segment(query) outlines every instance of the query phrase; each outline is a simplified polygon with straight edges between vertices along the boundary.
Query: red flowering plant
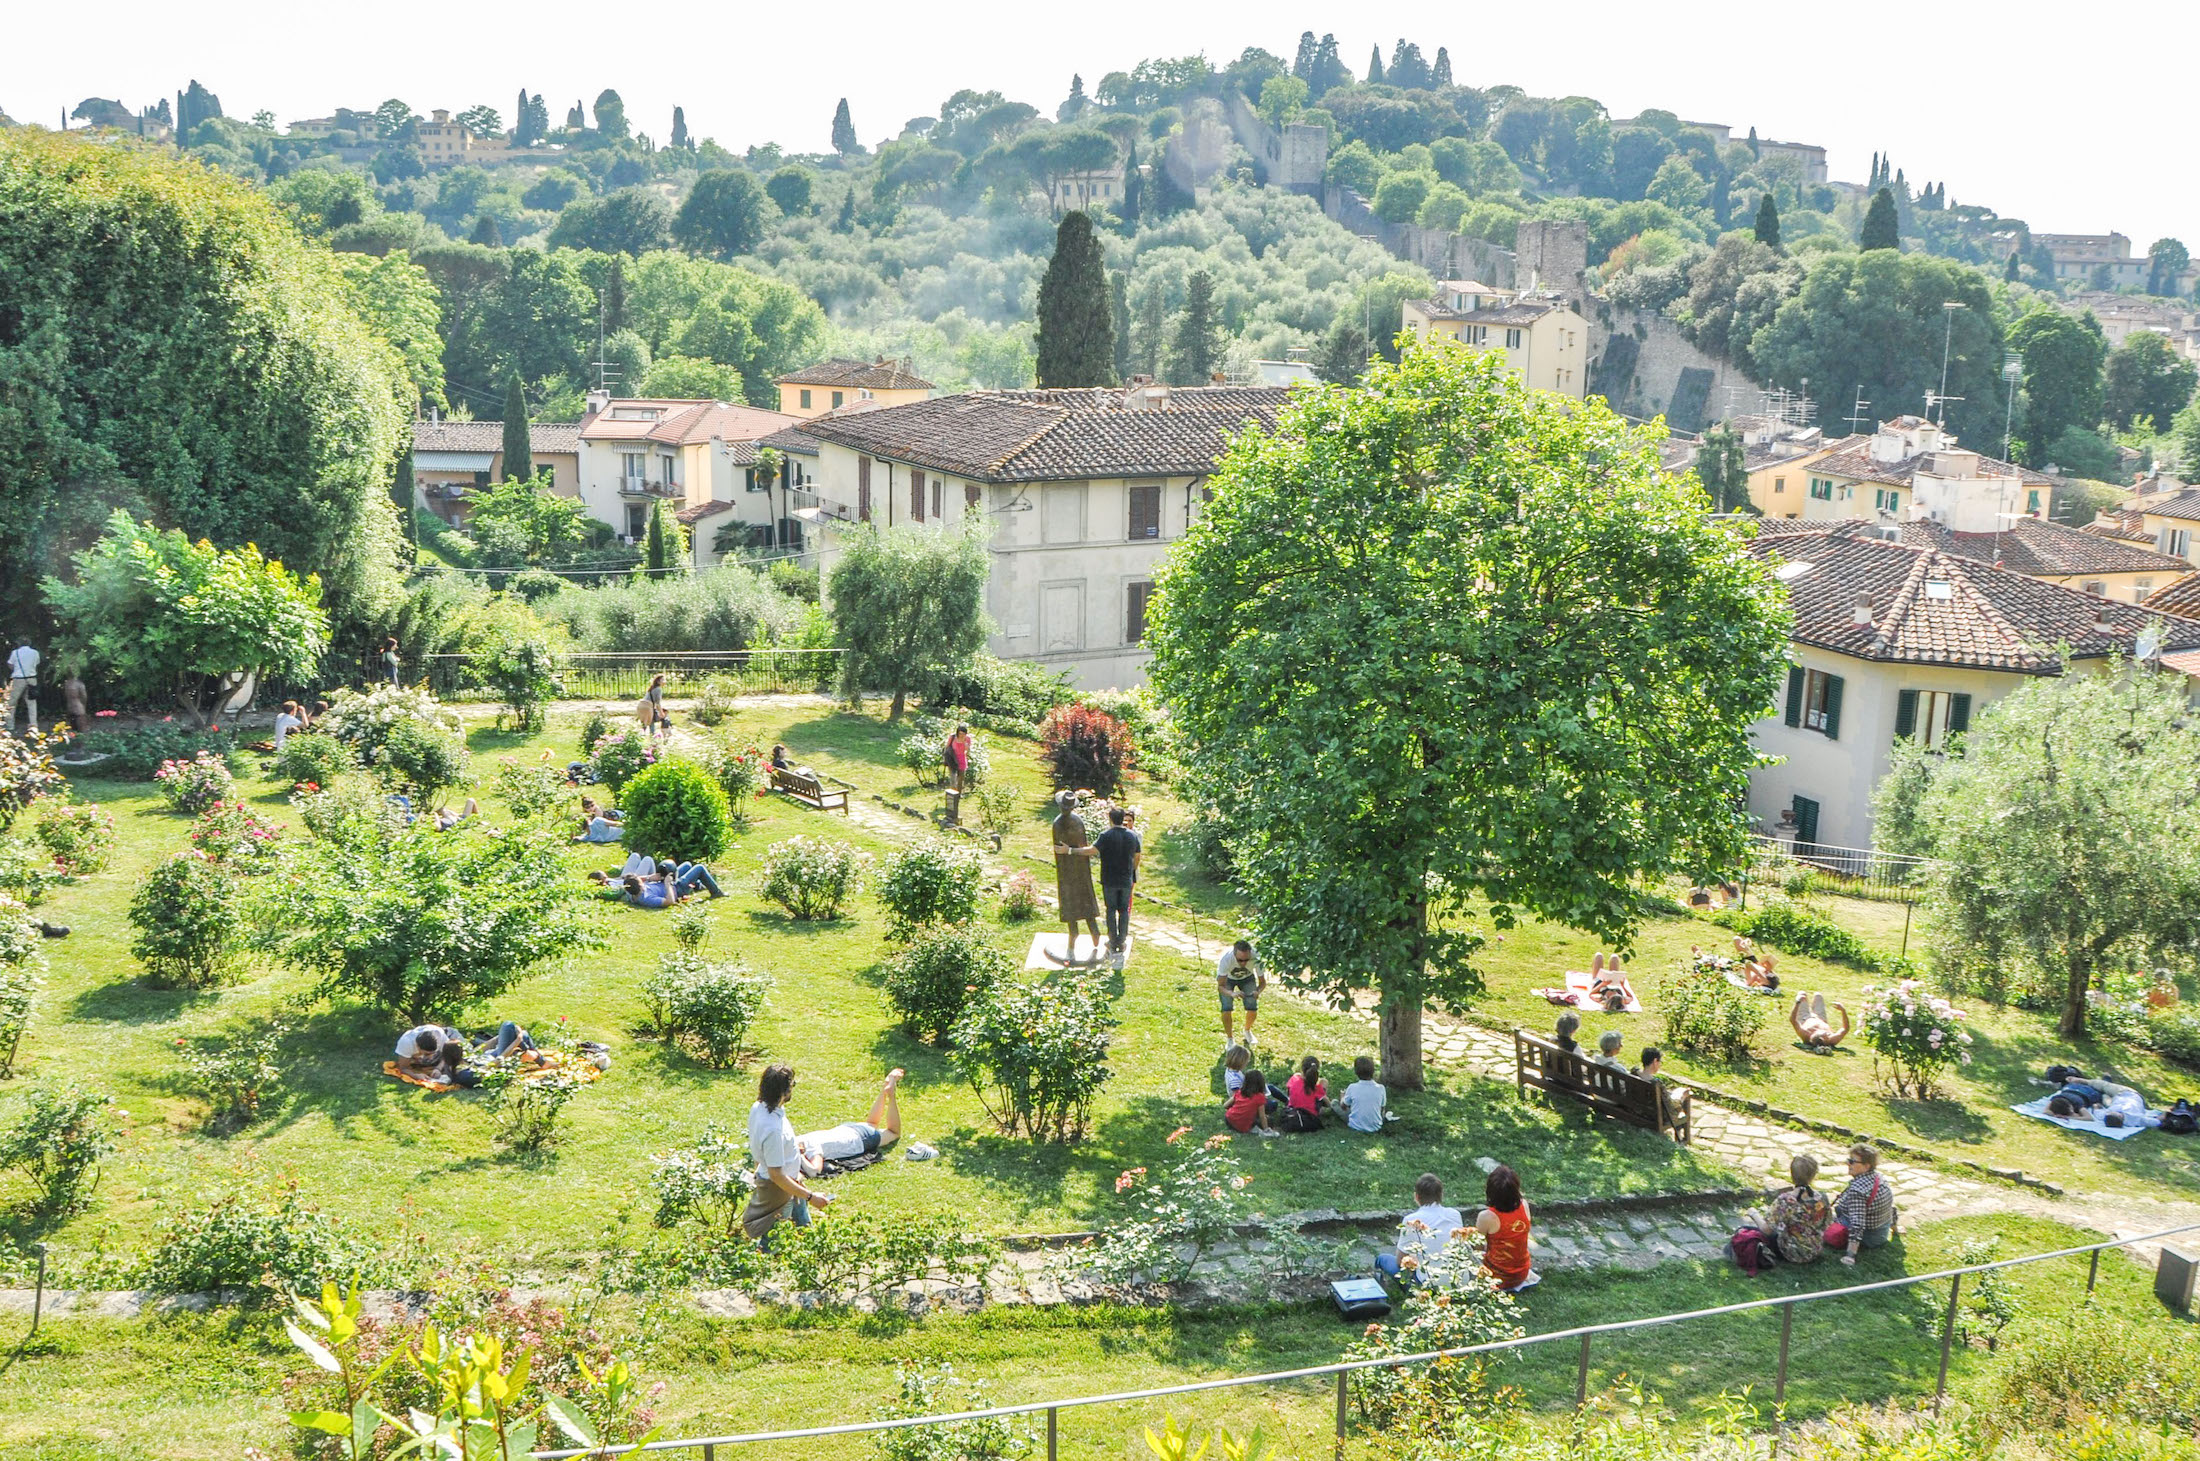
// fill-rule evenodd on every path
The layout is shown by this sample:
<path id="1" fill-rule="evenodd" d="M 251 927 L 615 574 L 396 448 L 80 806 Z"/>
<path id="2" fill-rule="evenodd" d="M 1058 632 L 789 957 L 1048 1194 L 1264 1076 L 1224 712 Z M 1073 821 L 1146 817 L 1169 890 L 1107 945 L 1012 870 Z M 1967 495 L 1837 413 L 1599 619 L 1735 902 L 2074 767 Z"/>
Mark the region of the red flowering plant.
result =
<path id="1" fill-rule="evenodd" d="M 160 793 L 171 809 L 196 816 L 228 797 L 235 782 L 224 757 L 212 751 L 202 750 L 189 759 L 172 759 L 164 761 L 154 775 Z"/>
<path id="2" fill-rule="evenodd" d="M 187 837 L 192 847 L 231 872 L 249 874 L 266 871 L 275 866 L 282 829 L 258 815 L 242 801 L 216 801 L 202 813 Z"/>
<path id="3" fill-rule="evenodd" d="M 1175 1150 L 1168 1163 L 1157 1170 L 1144 1166 L 1129 1168 L 1117 1177 L 1114 1190 L 1135 1206 L 1136 1216 L 1108 1222 L 1104 1236 L 1068 1253 L 1069 1276 L 1116 1289 L 1187 1282 L 1220 1245 L 1242 1236 L 1260 1242 L 1263 1258 L 1255 1282 L 1290 1280 L 1324 1272 L 1341 1261 L 1340 1245 L 1309 1236 L 1294 1223 L 1272 1221 L 1253 1208 L 1254 1175 L 1245 1172 L 1230 1134 L 1220 1132 L 1198 1143 L 1187 1142 L 1190 1126 L 1176 1128 L 1164 1141 Z"/>

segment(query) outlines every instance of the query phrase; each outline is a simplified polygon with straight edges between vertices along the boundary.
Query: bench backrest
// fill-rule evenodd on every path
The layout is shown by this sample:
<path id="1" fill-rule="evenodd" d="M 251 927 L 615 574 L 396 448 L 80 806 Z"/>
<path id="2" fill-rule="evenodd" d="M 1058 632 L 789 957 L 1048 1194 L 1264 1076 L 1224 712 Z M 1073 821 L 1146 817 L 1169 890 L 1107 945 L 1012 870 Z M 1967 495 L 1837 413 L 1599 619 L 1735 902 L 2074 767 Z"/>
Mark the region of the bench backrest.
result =
<path id="1" fill-rule="evenodd" d="M 787 789 L 801 792 L 813 796 L 823 796 L 823 786 L 815 775 L 806 775 L 796 771 L 773 768 L 772 773 L 775 783 Z"/>
<path id="2" fill-rule="evenodd" d="M 1600 1108 L 1652 1130 L 1671 1128 L 1685 1141 L 1689 1123 L 1689 1092 L 1666 1090 L 1659 1082 L 1606 1066 L 1578 1051 L 1568 1052 L 1549 1041 L 1516 1029 L 1515 1038 L 1518 1083 L 1575 1095 Z"/>

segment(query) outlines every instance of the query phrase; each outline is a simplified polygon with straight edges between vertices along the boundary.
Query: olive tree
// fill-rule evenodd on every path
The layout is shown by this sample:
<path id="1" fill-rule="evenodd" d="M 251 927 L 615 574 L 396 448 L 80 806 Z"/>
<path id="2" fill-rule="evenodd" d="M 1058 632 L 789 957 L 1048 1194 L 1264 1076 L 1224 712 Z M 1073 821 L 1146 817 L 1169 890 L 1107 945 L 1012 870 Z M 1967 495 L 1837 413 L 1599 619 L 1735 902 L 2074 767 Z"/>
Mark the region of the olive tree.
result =
<path id="1" fill-rule="evenodd" d="M 1785 659 L 1785 612 L 1776 586 L 1733 536 L 1709 521 L 1699 489 L 1664 476 L 1644 437 L 1599 402 L 1576 403 L 1526 390 L 1494 356 L 1440 344 L 1375 367 L 1365 388 L 1297 392 L 1273 433 L 1250 428 L 1234 440 L 1211 480 L 1214 500 L 1162 569 L 1148 630 L 1153 682 L 1184 740 L 1195 793 L 1216 808 L 1242 884 L 1256 902 L 1255 935 L 1265 963 L 1286 981 L 1343 1002 L 1362 988 L 1377 991 L 1385 1083 L 1419 1086 L 1423 1006 L 1455 1006 L 1483 988 L 1475 960 L 1486 939 L 1460 916 L 1473 899 L 1500 929 L 1529 913 L 1625 943 L 1638 920 L 1637 876 L 1731 867 L 1746 837 L 1739 809 L 1753 753 L 1748 726 L 1769 710 Z"/>
<path id="2" fill-rule="evenodd" d="M 892 695 L 889 720 L 898 720 L 910 695 L 921 695 L 968 668 L 988 634 L 982 602 L 989 568 L 985 546 L 977 533 L 881 532 L 873 524 L 854 529 L 826 584 L 835 636 L 844 647 L 840 688 L 853 702 L 867 689 Z"/>

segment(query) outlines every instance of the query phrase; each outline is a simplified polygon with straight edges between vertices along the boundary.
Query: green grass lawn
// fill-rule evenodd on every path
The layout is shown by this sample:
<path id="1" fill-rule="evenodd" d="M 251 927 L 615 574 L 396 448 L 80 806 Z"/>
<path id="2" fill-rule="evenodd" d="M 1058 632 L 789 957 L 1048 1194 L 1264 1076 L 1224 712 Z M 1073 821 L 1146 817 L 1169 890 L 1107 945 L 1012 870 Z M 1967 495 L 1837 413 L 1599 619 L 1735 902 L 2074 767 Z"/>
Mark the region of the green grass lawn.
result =
<path id="1" fill-rule="evenodd" d="M 1332 1362 L 1359 1333 L 1319 1304 L 1181 1312 L 1106 1309 L 1006 1310 L 912 1322 L 830 1320 L 780 1313 L 741 1322 L 682 1317 L 657 1331 L 640 1369 L 668 1385 L 658 1410 L 674 1434 L 726 1433 L 866 1419 L 894 1392 L 896 1363 L 950 1361 L 1004 1404 L 1128 1390 Z M 283 1436 L 277 1387 L 299 1369 L 270 1313 L 222 1313 L 122 1321 L 64 1320 L 50 1324 L 34 1345 L 0 1360 L 0 1451 L 27 1461 L 236 1457 L 248 1443 L 275 1448 Z M 1830 1263 L 1748 1279 L 1730 1264 L 1666 1264 L 1647 1274 L 1561 1275 L 1526 1298 L 1519 1319 L 1530 1334 L 1835 1287 L 1954 1265 L 1964 1240 L 1998 1234 L 2003 1257 L 2086 1242 L 2091 1236 L 2049 1222 L 1974 1218 L 1917 1229 L 1852 1271 Z M 1836 1405 L 1927 1397 L 1935 1384 L 1941 1285 L 1806 1305 L 1796 1311 L 1788 1397 L 1791 1417 L 1808 1418 Z M 1591 1393 L 1638 1381 L 1684 1409 L 1748 1387 L 1768 1412 L 1780 1324 L 1775 1310 L 1598 1340 L 1592 1349 Z M 1281 1437 L 1281 1457 L 1329 1456 L 1334 1390 L 1315 1380 L 1201 1397 L 1062 1412 L 1063 1457 L 1123 1457 L 1135 1427 L 1172 1414 Z M 1571 1403 L 1578 1346 L 1563 1340 L 1506 1362 L 1501 1377 L 1555 1418 Z M 2151 1296 L 2147 1271 L 2112 1253 L 2103 1259 L 2098 1305 L 2111 1322 L 2168 1331 L 2175 1323 Z M 2012 1270 L 2009 1281 L 2024 1315 L 2073 1315 L 2084 1288 L 2085 1259 L 2065 1259 Z M 1982 1349 L 1956 1352 L 1950 1372 L 1955 1394 L 1982 1393 L 1994 1362 Z M 864 1456 L 862 1442 L 745 1449 L 746 1457 Z M 631 1310 L 600 1314 L 605 1332 L 623 1344 L 635 1338 Z M 1347 1454 L 1371 1454 L 1362 1439 Z"/>
<path id="2" fill-rule="evenodd" d="M 2133 1083 L 2158 1108 L 2181 1096 L 2200 1098 L 2200 1072 L 2106 1039 L 2069 1042 L 2056 1033 L 2053 1016 L 1958 999 L 1970 1014 L 1973 1063 L 1948 1073 L 1942 1098 L 1923 1103 L 1889 1097 L 1875 1076 L 1871 1052 L 1857 1036 L 1828 1056 L 1801 1050 L 1786 1020 L 1793 992 L 1820 990 L 1857 1012 L 1863 988 L 1886 977 L 1802 956 L 1782 955 L 1778 965 L 1787 997 L 1764 998 L 1769 1017 L 1752 1059 L 1740 1062 L 1698 1059 L 1668 1048 L 1666 1070 L 1825 1120 L 1995 1166 L 2015 1167 L 2075 1189 L 2200 1197 L 2200 1142 L 2153 1132 L 2119 1144 L 2023 1117 L 2008 1108 L 2046 1093 L 2028 1081 L 2052 1063 L 2071 1063 Z M 1562 970 L 1587 968 L 1598 945 L 1588 934 L 1532 922 L 1511 932 L 1485 957 L 1489 992 L 1473 1006 L 1478 1017 L 1548 1031 L 1559 1011 L 1528 990 L 1560 983 Z M 1639 1015 L 1585 1014 L 1583 1039 L 1614 1026 L 1627 1032 L 1630 1060 L 1637 1046 L 1662 1039 L 1657 985 L 1696 946 L 1725 949 L 1734 934 L 1703 916 L 1653 918 L 1642 929 L 1628 968 L 1647 1010 Z M 1892 955 L 1899 946 L 1903 911 L 1899 905 L 1831 897 L 1814 900 L 1869 944 Z M 1914 955 L 1923 940 L 1913 925 L 1909 944 Z"/>
<path id="3" fill-rule="evenodd" d="M 755 1068 L 717 1072 L 630 1033 L 642 1015 L 639 986 L 672 943 L 666 914 L 603 904 L 607 947 L 539 973 L 469 1021 L 541 1023 L 561 1015 L 614 1047 L 614 1069 L 569 1106 L 570 1136 L 554 1157 L 500 1155 L 475 1094 L 430 1095 L 379 1076 L 397 1028 L 389 1018 L 345 1002 L 316 1005 L 284 1052 L 290 1087 L 259 1122 L 234 1136 L 208 1134 L 203 1103 L 183 1086 L 174 1043 L 256 1015 L 307 988 L 302 977 L 262 967 L 217 993 L 148 990 L 128 952 L 127 895 L 147 866 L 183 846 L 187 820 L 166 810 L 149 784 L 84 782 L 77 792 L 115 812 L 123 850 L 112 870 L 59 890 L 40 912 L 76 931 L 47 948 L 53 962 L 14 1087 L 69 1078 L 116 1094 L 132 1119 L 89 1211 L 48 1232 L 17 1211 L 0 1228 L 20 1268 L 29 1240 L 50 1239 L 61 1273 L 94 1249 L 140 1250 L 165 1216 L 227 1185 L 293 1181 L 328 1210 L 386 1235 L 412 1234 L 432 1258 L 472 1253 L 509 1271 L 555 1277 L 573 1272 L 627 1209 L 647 1210 L 650 1155 L 686 1142 L 709 1120 L 741 1128 L 755 1091 Z M 745 959 L 777 981 L 758 1036 L 765 1052 L 796 1064 L 795 1122 L 821 1125 L 862 1115 L 888 1068 L 906 1066 L 905 1129 L 943 1149 L 939 1163 L 886 1162 L 843 1181 L 849 1202 L 899 1213 L 953 1213 L 992 1233 L 1096 1227 L 1124 1209 L 1111 1184 L 1122 1168 L 1154 1161 L 1173 1127 L 1218 1130 L 1220 1036 L 1209 969 L 1149 948 L 1119 980 L 1121 1026 L 1089 1138 L 1045 1147 L 996 1137 L 942 1053 L 897 1032 L 877 983 L 885 920 L 868 896 L 833 924 L 793 924 L 752 891 L 764 848 L 798 831 L 845 837 L 883 856 L 893 844 L 850 822 L 774 799 L 716 869 L 730 896 L 715 905 L 711 953 Z M 1456 1180 L 1476 1155 L 1512 1161 L 1539 1196 L 1583 1196 L 1727 1186 L 1734 1174 L 1656 1137 L 1517 1101 L 1507 1087 L 1448 1073 L 1427 1092 L 1393 1101 L 1404 1120 L 1376 1140 L 1337 1131 L 1240 1145 L 1268 1211 L 1405 1206 L 1413 1177 L 1430 1168 Z M 897 737 L 875 717 L 784 705 L 747 711 L 732 729 L 873 786 L 898 787 L 879 763 Z M 1273 999 L 1261 1024 L 1271 1064 L 1309 1052 L 1335 1066 L 1371 1049 L 1370 1034 L 1341 1015 Z M 474 728 L 475 771 L 486 774 L 498 756 L 569 758 L 580 716 L 562 712 L 539 737 Z M 295 823 L 282 791 L 250 776 L 239 785 L 268 816 Z M 998 760 L 1041 813 L 1040 770 L 1001 747 Z M 573 874 L 619 859 L 618 848 L 574 846 Z M 18 1178 L 0 1176 L 0 1204 L 24 1195 Z M 1002 929 L 1001 941 L 1021 953 L 1030 929 Z M 0 1092 L 0 1121 L 10 1120 L 16 1097 Z M 1043 830 L 1019 831 L 1017 841 L 1039 847 Z"/>

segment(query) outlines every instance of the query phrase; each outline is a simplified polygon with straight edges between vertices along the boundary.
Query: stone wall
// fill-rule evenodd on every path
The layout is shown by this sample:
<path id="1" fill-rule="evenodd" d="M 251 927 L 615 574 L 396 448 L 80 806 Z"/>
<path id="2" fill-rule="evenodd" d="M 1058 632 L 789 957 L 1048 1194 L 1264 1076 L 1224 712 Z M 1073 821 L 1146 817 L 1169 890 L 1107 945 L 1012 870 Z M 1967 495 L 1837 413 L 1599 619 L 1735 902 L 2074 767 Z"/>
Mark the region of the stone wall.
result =
<path id="1" fill-rule="evenodd" d="M 1314 197 L 1321 195 L 1328 151 L 1328 130 L 1309 124 L 1288 124 L 1280 133 L 1259 116 L 1243 94 L 1233 87 L 1227 88 L 1223 97 L 1224 113 L 1239 144 L 1254 158 L 1258 182 Z"/>
<path id="2" fill-rule="evenodd" d="M 1437 279 L 1471 279 L 1499 288 L 1514 288 L 1517 275 L 1514 252 L 1481 239 L 1407 223 L 1388 223 L 1374 214 L 1366 199 L 1350 188 L 1332 185 L 1323 190 L 1324 213 L 1352 232 L 1374 240 L 1399 259 L 1420 266 Z"/>
<path id="3" fill-rule="evenodd" d="M 1706 353 L 1687 340 L 1673 321 L 1661 314 L 1616 306 L 1597 298 L 1591 301 L 1589 389 L 1605 396 L 1615 410 L 1644 419 L 1665 414 L 1668 426 L 1677 432 L 1694 433 L 1727 414 L 1729 388 L 1754 393 L 1756 387 L 1732 363 Z"/>

